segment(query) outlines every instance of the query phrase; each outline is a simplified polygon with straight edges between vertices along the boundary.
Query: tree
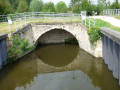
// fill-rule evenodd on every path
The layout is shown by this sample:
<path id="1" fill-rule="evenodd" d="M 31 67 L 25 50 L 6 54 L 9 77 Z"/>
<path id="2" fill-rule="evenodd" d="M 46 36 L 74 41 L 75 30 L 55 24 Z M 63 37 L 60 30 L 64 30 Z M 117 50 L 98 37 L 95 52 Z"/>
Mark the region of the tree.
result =
<path id="1" fill-rule="evenodd" d="M 28 6 L 29 6 L 32 0 L 26 0 L 28 4 Z"/>
<path id="2" fill-rule="evenodd" d="M 117 2 L 115 2 L 111 5 L 112 9 L 119 9 L 120 8 L 120 4 L 119 4 L 118 0 L 115 1 Z"/>
<path id="3" fill-rule="evenodd" d="M 73 12 L 76 13 L 81 13 L 81 11 L 87 11 L 87 15 L 92 15 L 92 11 L 95 11 L 96 9 L 96 5 L 94 5 L 88 0 L 71 0 L 70 5 L 72 9 Z"/>
<path id="4" fill-rule="evenodd" d="M 43 7 L 43 4 L 42 0 L 32 0 L 30 4 L 30 11 L 35 12 L 41 12 Z"/>
<path id="5" fill-rule="evenodd" d="M 18 5 L 20 0 L 9 0 L 9 1 L 11 5 L 14 10 L 17 10 Z"/>
<path id="6" fill-rule="evenodd" d="M 71 0 L 70 3 L 69 9 L 70 7 L 71 9 L 74 13 L 80 13 L 81 9 L 80 11 L 81 7 L 81 0 Z"/>
<path id="7" fill-rule="evenodd" d="M 56 12 L 62 13 L 66 13 L 68 11 L 67 6 L 63 1 L 61 1 L 57 3 L 55 7 Z"/>
<path id="8" fill-rule="evenodd" d="M 20 0 L 17 10 L 19 12 L 26 12 L 28 9 L 28 3 L 24 0 Z"/>
<path id="9" fill-rule="evenodd" d="M 52 2 L 48 2 L 50 3 L 45 3 L 45 4 L 42 11 L 45 12 L 55 12 L 55 10 L 54 3 Z"/>
<path id="10" fill-rule="evenodd" d="M 11 5 L 8 0 L 0 0 L 0 14 L 6 14 L 13 13 L 14 10 L 13 9 Z"/>
<path id="11" fill-rule="evenodd" d="M 99 14 L 102 13 L 103 9 L 104 10 L 106 6 L 106 0 L 98 0 L 97 9 L 97 10 Z"/>

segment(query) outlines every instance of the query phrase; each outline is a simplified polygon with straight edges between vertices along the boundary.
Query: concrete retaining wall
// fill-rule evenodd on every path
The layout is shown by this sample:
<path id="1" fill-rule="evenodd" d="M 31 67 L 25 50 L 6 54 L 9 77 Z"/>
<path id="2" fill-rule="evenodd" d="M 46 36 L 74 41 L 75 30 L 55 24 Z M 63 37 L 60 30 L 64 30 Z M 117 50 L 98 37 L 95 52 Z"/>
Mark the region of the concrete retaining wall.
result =
<path id="1" fill-rule="evenodd" d="M 6 47 L 7 43 L 6 42 L 7 38 L 7 34 L 0 34 L 0 68 L 2 68 L 2 66 L 6 64 L 8 56 L 7 55 L 7 45 Z"/>
<path id="2" fill-rule="evenodd" d="M 106 64 L 107 64 L 109 69 L 113 71 L 113 76 L 118 79 L 119 79 L 119 86 L 120 84 L 120 32 L 112 30 L 113 29 L 105 28 L 101 28 L 101 33 L 103 33 L 102 39 L 103 45 L 102 44 L 103 48 L 103 59 L 104 59 Z"/>

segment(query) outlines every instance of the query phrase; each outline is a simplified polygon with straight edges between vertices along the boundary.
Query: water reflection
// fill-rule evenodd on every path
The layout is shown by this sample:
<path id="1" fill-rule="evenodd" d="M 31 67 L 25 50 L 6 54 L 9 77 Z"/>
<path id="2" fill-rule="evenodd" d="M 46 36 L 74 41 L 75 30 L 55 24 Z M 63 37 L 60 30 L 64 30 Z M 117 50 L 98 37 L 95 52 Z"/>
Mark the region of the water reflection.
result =
<path id="1" fill-rule="evenodd" d="M 65 44 L 67 45 L 62 44 L 64 45 L 60 45 L 52 46 L 54 45 L 49 46 L 45 46 L 41 48 L 38 49 L 38 51 L 37 49 L 35 53 L 37 56 L 39 58 L 45 63 L 52 66 L 58 67 L 62 67 L 67 65 L 73 61 L 76 57 L 77 56 L 79 51 L 79 47 L 76 45 L 71 45 Z"/>
<path id="2" fill-rule="evenodd" d="M 39 48 L 35 51 L 19 60 L 19 61 L 12 64 L 6 67 L 0 71 L 0 90 L 120 90 L 120 88 L 118 85 L 118 80 L 114 79 L 112 75 L 112 72 L 108 70 L 106 65 L 103 63 L 102 59 L 97 59 L 92 56 L 86 52 L 81 49 L 77 48 L 79 47 L 75 45 L 57 45 L 53 46 L 48 46 Z M 56 59 L 55 60 L 52 56 L 51 58 L 52 54 L 55 55 Z M 54 61 L 57 63 L 50 63 Z M 60 58 L 57 58 L 57 54 L 59 54 L 58 57 Z M 67 58 L 71 57 L 70 58 L 70 59 Z M 73 50 L 73 55 L 72 53 Z M 59 46 L 59 50 L 58 48 Z"/>

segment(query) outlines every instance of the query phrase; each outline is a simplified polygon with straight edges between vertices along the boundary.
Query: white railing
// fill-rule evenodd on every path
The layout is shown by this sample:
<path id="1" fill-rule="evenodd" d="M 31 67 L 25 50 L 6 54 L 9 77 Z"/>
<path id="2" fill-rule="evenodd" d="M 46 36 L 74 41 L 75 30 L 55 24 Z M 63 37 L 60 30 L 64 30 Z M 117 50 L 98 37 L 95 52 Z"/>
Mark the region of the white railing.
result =
<path id="1" fill-rule="evenodd" d="M 26 12 L 22 13 L 9 14 L 5 15 L 0 15 L 0 22 L 4 23 L 8 23 L 9 31 L 11 34 L 11 26 L 13 30 L 13 26 L 15 31 L 16 30 L 17 31 L 19 26 L 20 27 L 22 28 L 23 26 L 23 22 L 25 26 L 26 24 L 32 22 L 30 21 L 35 19 L 36 20 L 40 18 L 41 19 L 45 20 L 49 20 L 53 19 L 51 20 L 55 19 L 53 20 L 60 19 L 58 20 L 62 19 L 60 20 L 66 20 L 64 19 L 69 20 L 72 22 L 72 18 L 78 18 L 78 22 L 80 20 L 84 25 L 89 27 L 90 30 L 91 26 L 95 25 L 95 21 L 92 20 L 87 18 L 85 20 L 81 19 L 81 14 L 66 13 L 61 13 L 47 12 Z M 10 23 L 7 22 L 12 22 L 12 24 Z M 8 17 L 10 18 L 8 21 Z"/>
<path id="2" fill-rule="evenodd" d="M 120 9 L 107 9 L 103 10 L 103 15 L 112 16 L 120 16 Z"/>
<path id="3" fill-rule="evenodd" d="M 82 24 L 88 27 L 89 29 L 93 26 L 95 26 L 95 21 L 89 18 L 84 18 L 86 19 L 82 19 L 80 20 Z"/>

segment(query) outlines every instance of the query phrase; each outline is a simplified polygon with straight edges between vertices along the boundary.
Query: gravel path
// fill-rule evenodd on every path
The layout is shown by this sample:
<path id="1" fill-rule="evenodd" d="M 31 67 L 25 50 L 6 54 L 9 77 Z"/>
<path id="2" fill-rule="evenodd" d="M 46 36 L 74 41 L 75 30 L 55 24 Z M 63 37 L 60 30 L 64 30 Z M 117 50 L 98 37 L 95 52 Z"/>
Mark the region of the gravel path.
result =
<path id="1" fill-rule="evenodd" d="M 120 27 L 120 20 L 113 17 L 107 16 L 91 16 L 90 18 L 100 19 L 110 23 L 111 24 L 115 26 Z"/>

